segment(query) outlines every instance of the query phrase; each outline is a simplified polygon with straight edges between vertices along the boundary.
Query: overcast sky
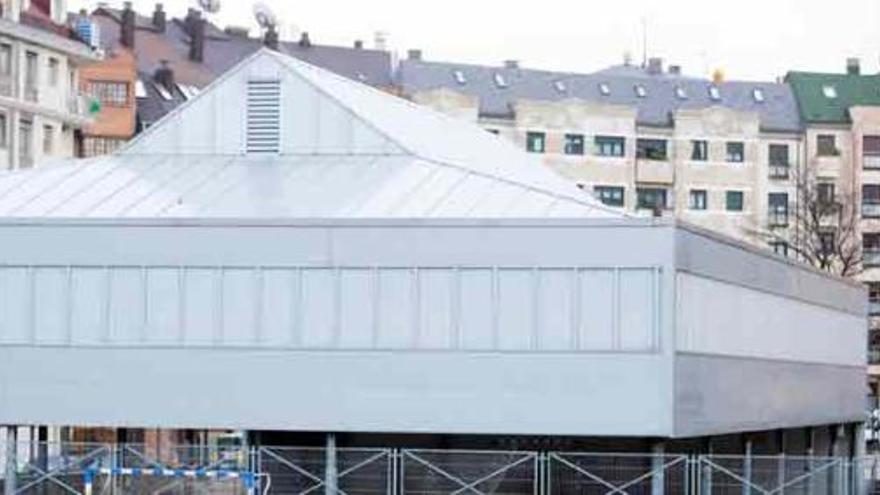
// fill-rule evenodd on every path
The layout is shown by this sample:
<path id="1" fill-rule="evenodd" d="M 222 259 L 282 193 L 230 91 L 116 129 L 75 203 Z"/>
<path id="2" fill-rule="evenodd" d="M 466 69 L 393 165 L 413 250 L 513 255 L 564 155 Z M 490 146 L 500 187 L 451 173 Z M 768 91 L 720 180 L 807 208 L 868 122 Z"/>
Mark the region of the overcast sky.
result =
<path id="1" fill-rule="evenodd" d="M 370 47 L 375 30 L 387 31 L 391 48 L 403 54 L 410 48 L 422 48 L 426 59 L 496 64 L 515 58 L 528 67 L 587 72 L 621 62 L 627 51 L 641 61 L 643 22 L 646 26 L 649 54 L 683 66 L 689 75 L 706 75 L 721 67 L 730 79 L 773 79 L 791 69 L 842 71 L 848 56 L 861 57 L 864 71 L 877 72 L 880 61 L 880 0 L 600 0 L 541 0 L 537 1 L 465 0 L 265 0 L 280 18 L 283 34 L 308 30 L 314 43 L 347 45 L 356 39 L 364 39 Z M 252 0 L 222 0 L 222 9 L 211 19 L 219 24 L 252 25 Z M 175 15 L 183 14 L 197 0 L 164 0 L 166 10 Z M 144 14 L 152 11 L 155 0 L 135 0 L 135 7 Z M 68 0 L 70 8 L 93 7 L 96 1 Z M 121 6 L 122 0 L 110 0 L 111 5 Z"/>

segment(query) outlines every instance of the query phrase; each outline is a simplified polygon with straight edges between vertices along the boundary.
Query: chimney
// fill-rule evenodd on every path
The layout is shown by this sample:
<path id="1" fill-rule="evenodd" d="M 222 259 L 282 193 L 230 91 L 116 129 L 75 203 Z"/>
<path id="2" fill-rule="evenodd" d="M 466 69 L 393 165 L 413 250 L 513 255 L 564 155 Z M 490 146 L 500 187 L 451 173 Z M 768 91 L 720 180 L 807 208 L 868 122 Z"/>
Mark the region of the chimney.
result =
<path id="1" fill-rule="evenodd" d="M 659 75 L 663 73 L 663 59 L 658 57 L 653 57 L 648 60 L 647 72 L 652 75 Z"/>
<path id="2" fill-rule="evenodd" d="M 304 31 L 301 35 L 300 39 L 298 43 L 300 47 L 305 48 L 310 48 L 312 45 L 308 31 Z"/>
<path id="3" fill-rule="evenodd" d="M 124 46 L 130 49 L 134 49 L 135 45 L 135 23 L 136 15 L 132 7 L 132 1 L 125 1 L 121 17 L 120 38 L 120 43 Z"/>
<path id="4" fill-rule="evenodd" d="M 194 11 L 191 21 L 189 59 L 194 62 L 203 62 L 204 58 L 205 36 L 205 29 L 206 21 L 201 18 L 201 13 L 198 11 Z"/>
<path id="5" fill-rule="evenodd" d="M 388 35 L 385 31 L 376 31 L 374 34 L 374 46 L 375 50 L 384 51 L 387 49 Z"/>
<path id="6" fill-rule="evenodd" d="M 860 62 L 860 58 L 848 58 L 846 62 L 846 73 L 849 75 L 861 75 Z"/>
<path id="7" fill-rule="evenodd" d="M 163 9 L 163 3 L 156 3 L 152 18 L 152 23 L 154 27 L 158 32 L 163 33 L 166 31 L 166 22 L 167 20 L 165 11 Z"/>
<path id="8" fill-rule="evenodd" d="M 358 50 L 360 50 L 364 48 L 364 44 L 362 40 L 355 40 L 354 44 L 354 48 Z"/>
<path id="9" fill-rule="evenodd" d="M 409 60 L 420 61 L 422 60 L 422 56 L 423 56 L 422 50 L 418 49 L 410 49 L 407 53 L 407 57 Z"/>
<path id="10" fill-rule="evenodd" d="M 154 81 L 159 84 L 170 90 L 174 85 L 174 71 L 170 68 L 168 60 L 161 60 L 159 68 L 154 72 Z"/>
<path id="11" fill-rule="evenodd" d="M 506 60 L 504 63 L 504 67 L 507 69 L 519 69 L 520 65 L 518 60 Z"/>
<path id="12" fill-rule="evenodd" d="M 279 48 L 279 36 L 276 27 L 270 24 L 264 36 L 263 44 L 268 48 L 277 52 Z"/>
<path id="13" fill-rule="evenodd" d="M 669 74 L 678 76 L 682 74 L 682 67 L 679 65 L 670 65 L 668 69 Z"/>

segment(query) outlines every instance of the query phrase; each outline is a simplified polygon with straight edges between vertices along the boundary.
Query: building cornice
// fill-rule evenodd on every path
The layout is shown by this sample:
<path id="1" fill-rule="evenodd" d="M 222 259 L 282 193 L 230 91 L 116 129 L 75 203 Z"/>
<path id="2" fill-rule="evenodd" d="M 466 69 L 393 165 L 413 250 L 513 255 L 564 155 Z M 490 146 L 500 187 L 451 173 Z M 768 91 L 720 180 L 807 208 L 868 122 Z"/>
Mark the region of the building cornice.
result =
<path id="1" fill-rule="evenodd" d="M 7 19 L 0 19 L 0 34 L 9 36 L 53 50 L 58 51 L 82 61 L 96 61 L 100 60 L 98 54 L 89 47 L 83 43 L 63 37 L 59 35 L 14 22 Z"/>

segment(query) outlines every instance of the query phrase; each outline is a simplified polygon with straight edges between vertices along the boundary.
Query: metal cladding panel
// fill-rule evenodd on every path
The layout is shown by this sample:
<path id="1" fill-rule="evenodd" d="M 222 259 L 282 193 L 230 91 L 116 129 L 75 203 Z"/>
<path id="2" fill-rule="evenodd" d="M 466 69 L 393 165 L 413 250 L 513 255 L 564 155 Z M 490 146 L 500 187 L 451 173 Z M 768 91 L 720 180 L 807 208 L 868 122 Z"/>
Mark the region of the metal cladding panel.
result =
<path id="1" fill-rule="evenodd" d="M 355 431 L 663 436 L 671 433 L 671 355 L 661 308 L 672 300 L 655 287 L 671 288 L 667 267 L 672 255 L 669 228 L 627 225 L 449 222 L 402 221 L 263 225 L 205 225 L 130 223 L 61 226 L 0 225 L 0 238 L 8 252 L 0 274 L 0 423 L 185 426 Z M 651 256 L 631 257 L 617 245 L 634 235 L 643 247 L 654 246 Z M 538 243 L 554 245 L 555 255 L 533 249 Z M 36 241 L 46 249 L 27 249 Z"/>

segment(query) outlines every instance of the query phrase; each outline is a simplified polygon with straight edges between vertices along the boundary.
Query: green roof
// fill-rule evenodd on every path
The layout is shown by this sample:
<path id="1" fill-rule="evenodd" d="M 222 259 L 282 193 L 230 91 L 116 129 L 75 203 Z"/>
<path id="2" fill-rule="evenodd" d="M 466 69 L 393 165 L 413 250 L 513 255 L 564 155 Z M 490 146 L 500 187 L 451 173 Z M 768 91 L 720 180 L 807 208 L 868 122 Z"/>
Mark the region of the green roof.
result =
<path id="1" fill-rule="evenodd" d="M 849 109 L 856 106 L 880 106 L 880 75 L 855 75 L 820 73 L 792 72 L 787 75 L 786 80 L 791 86 L 798 104 L 802 120 L 807 123 L 850 123 Z M 832 88 L 837 97 L 832 98 L 826 95 L 826 88 Z"/>

